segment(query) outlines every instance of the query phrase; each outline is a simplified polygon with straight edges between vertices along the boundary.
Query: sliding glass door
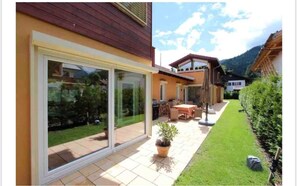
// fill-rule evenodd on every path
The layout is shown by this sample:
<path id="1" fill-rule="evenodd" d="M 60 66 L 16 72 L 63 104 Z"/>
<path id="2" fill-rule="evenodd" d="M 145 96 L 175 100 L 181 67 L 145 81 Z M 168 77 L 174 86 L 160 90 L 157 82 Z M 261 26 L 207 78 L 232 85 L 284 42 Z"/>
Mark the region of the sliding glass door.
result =
<path id="1" fill-rule="evenodd" d="M 90 154 L 108 147 L 109 141 L 108 143 L 109 138 L 104 131 L 108 129 L 108 80 L 108 70 L 61 62 L 62 61 L 47 60 L 47 112 L 48 157 L 48 169 L 49 171 Z"/>
<path id="2" fill-rule="evenodd" d="M 191 102 L 196 105 L 201 106 L 202 104 L 202 90 L 200 86 L 189 86 L 187 87 L 186 88 L 186 102 Z"/>
<path id="3" fill-rule="evenodd" d="M 115 127 L 114 131 L 115 137 L 115 146 L 125 143 L 145 134 L 145 75 L 116 69 L 115 72 Z"/>
<path id="4" fill-rule="evenodd" d="M 145 137 L 146 131 L 145 125 L 146 91 L 146 75 L 138 73 L 112 68 L 88 65 L 83 63 L 51 57 L 46 57 L 42 67 L 44 73 L 40 73 L 40 82 L 42 83 L 43 97 L 42 106 L 44 115 L 40 123 L 42 130 L 42 142 L 44 142 L 42 153 L 46 157 L 43 165 L 45 172 L 45 176 L 57 175 L 59 173 L 74 167 L 84 165 L 90 159 L 94 160 L 104 156 L 110 153 L 119 146 L 128 142 L 136 141 Z"/>

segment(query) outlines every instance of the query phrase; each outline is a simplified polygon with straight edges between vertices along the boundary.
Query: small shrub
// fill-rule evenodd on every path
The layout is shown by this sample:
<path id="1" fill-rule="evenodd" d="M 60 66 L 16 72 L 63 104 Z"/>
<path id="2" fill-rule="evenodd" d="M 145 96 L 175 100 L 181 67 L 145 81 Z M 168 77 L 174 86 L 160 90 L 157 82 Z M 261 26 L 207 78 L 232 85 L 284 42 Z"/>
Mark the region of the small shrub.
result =
<path id="1" fill-rule="evenodd" d="M 164 122 L 159 122 L 157 125 L 160 127 L 158 133 L 160 138 L 162 139 L 157 140 L 156 144 L 160 146 L 167 147 L 165 146 L 170 146 L 171 142 L 176 135 L 178 134 L 178 129 L 173 125 L 168 124 L 170 123 Z"/>

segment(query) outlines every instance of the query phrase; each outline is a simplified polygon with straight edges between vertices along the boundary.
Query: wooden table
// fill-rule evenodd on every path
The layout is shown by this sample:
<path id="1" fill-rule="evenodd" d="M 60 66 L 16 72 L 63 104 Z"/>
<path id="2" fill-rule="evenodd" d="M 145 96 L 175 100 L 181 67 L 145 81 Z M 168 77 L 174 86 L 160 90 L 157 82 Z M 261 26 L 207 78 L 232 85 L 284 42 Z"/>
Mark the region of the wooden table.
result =
<path id="1" fill-rule="evenodd" d="M 185 114 L 185 115 L 186 120 L 188 116 L 192 117 L 193 115 L 193 109 L 194 111 L 196 107 L 197 109 L 197 105 L 181 104 L 180 105 L 176 105 L 172 107 L 175 108 L 179 111 L 179 113 Z"/>

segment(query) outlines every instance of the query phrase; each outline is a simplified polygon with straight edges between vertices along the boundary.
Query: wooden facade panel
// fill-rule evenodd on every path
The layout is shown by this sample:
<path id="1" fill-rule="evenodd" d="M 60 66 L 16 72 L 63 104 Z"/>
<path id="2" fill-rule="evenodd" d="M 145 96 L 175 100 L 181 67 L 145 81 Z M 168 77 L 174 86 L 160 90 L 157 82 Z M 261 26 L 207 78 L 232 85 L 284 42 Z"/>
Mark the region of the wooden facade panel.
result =
<path id="1" fill-rule="evenodd" d="M 90 38 L 103 43 L 109 45 L 140 57 L 152 60 L 153 55 L 151 55 L 152 39 L 152 16 L 151 12 L 152 8 L 151 2 L 147 4 L 147 26 L 142 26 L 127 15 L 123 13 L 110 3 L 17 3 L 16 9 L 20 12 L 24 13 L 47 22 Z"/>

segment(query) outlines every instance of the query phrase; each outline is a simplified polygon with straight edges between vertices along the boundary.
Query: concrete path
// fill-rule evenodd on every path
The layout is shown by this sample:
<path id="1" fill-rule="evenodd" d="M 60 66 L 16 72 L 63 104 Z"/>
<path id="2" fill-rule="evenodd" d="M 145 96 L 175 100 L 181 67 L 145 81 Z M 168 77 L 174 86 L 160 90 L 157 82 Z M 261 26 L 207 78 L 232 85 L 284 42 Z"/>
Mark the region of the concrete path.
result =
<path id="1" fill-rule="evenodd" d="M 130 185 L 160 185 L 164 186 L 168 185 L 172 185 L 187 165 L 208 134 L 212 127 L 206 126 L 198 125 L 198 120 L 180 120 L 176 122 L 169 122 L 178 128 L 179 133 L 172 143 L 169 154 L 167 158 L 161 158 L 156 155 L 157 151 L 155 146 L 155 142 L 158 137 L 157 135 L 158 127 L 154 124 L 153 129 L 153 133 L 152 137 L 137 143 L 127 148 L 102 159 L 74 172 L 67 176 L 49 184 L 52 185 Z M 224 101 L 224 102 L 214 105 L 213 108 L 216 112 L 216 114 L 209 114 L 209 118 L 215 121 L 217 121 L 229 102 Z M 157 121 L 167 121 L 167 117 L 162 117 L 154 121 L 155 124 Z M 205 113 L 203 113 L 203 118 L 205 117 Z"/>

